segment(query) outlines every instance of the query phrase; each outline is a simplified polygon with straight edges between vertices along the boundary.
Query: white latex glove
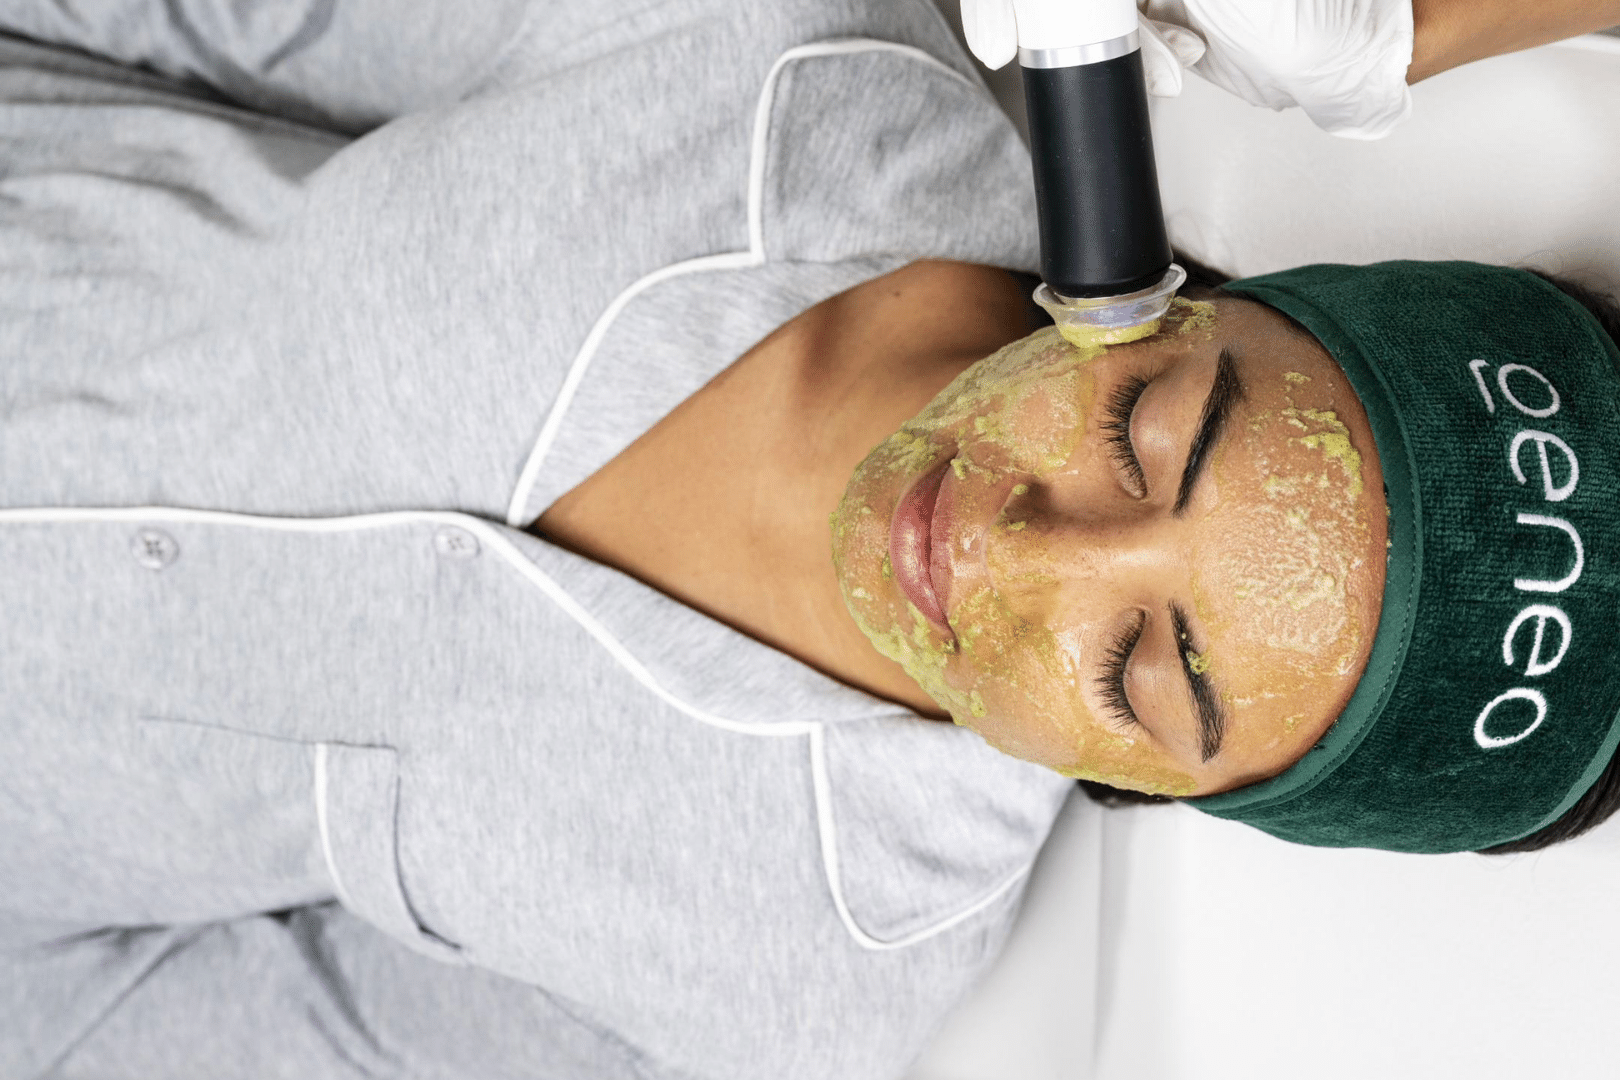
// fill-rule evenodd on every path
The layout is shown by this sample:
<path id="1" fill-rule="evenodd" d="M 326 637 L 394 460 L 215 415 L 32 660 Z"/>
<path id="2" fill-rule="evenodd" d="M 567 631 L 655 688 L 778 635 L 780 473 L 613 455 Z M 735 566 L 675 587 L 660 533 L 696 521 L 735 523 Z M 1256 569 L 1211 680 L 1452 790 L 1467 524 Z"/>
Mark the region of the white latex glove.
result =
<path id="1" fill-rule="evenodd" d="M 1409 115 L 1412 102 L 1405 79 L 1412 58 L 1413 26 L 1411 0 L 1146 0 L 1142 5 L 1150 17 L 1196 32 L 1209 47 L 1194 69 L 1208 80 L 1250 102 L 1278 109 L 1299 105 L 1320 128 L 1340 136 L 1367 139 L 1381 138 Z"/>
<path id="2" fill-rule="evenodd" d="M 1215 84 L 1252 103 L 1278 109 L 1299 105 L 1320 128 L 1343 137 L 1373 139 L 1384 136 L 1410 114 L 1411 100 L 1404 76 L 1411 61 L 1413 29 L 1411 0 L 1138 0 L 1141 10 L 1141 39 L 1149 92 L 1167 97 L 1180 92 L 1182 67 L 1190 67 Z M 1000 67 L 1017 54 L 1013 0 L 961 0 L 964 28 L 970 48 L 988 67 Z"/>

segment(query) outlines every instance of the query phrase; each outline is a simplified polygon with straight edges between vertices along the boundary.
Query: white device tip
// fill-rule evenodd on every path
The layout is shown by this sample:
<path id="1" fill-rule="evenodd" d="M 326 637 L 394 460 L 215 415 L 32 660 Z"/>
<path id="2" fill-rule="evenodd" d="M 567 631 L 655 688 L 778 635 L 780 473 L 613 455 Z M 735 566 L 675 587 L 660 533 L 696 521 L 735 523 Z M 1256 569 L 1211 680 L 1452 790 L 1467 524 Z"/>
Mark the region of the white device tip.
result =
<path id="1" fill-rule="evenodd" d="M 1188 278 L 1185 270 L 1173 262 L 1158 282 L 1149 288 L 1116 296 L 1072 298 L 1056 293 L 1044 281 L 1034 290 L 1033 300 L 1048 312 L 1062 335 L 1072 343 L 1082 346 L 1120 343 L 1144 337 L 1153 332 L 1166 313 L 1175 294 Z"/>

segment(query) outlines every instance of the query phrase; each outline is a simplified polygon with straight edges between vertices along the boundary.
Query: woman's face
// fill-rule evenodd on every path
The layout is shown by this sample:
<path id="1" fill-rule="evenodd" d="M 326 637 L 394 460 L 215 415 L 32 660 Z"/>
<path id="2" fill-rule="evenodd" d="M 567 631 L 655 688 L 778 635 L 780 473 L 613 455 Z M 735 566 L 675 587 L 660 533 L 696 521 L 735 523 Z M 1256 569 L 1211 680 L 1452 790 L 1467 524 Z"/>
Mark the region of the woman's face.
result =
<path id="1" fill-rule="evenodd" d="M 1280 773 L 1307 751 L 1344 707 L 1367 660 L 1379 614 L 1385 567 L 1386 519 L 1379 466 L 1365 413 L 1338 366 L 1315 340 L 1263 304 L 1222 297 L 1206 304 L 1178 300 L 1160 333 L 1130 344 L 1081 350 L 1045 329 L 972 366 L 859 465 L 833 518 L 834 561 L 846 603 L 864 634 L 953 716 L 1002 750 L 1070 775 L 1146 791 L 1182 795 L 1215 793 Z"/>

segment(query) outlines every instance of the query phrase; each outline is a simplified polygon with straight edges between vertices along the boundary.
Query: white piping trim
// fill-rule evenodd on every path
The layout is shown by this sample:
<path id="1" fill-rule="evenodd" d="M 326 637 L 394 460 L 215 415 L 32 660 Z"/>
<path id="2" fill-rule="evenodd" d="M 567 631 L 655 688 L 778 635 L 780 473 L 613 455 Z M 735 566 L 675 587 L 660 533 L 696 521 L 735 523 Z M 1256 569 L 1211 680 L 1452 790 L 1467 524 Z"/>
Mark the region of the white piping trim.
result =
<path id="1" fill-rule="evenodd" d="M 704 724 L 732 732 L 767 737 L 792 737 L 820 729 L 818 722 L 803 721 L 774 724 L 749 724 L 721 717 L 688 704 L 668 691 L 615 636 L 487 522 L 461 513 L 434 511 L 398 511 L 338 518 L 278 518 L 213 511 L 158 507 L 128 508 L 38 508 L 0 510 L 0 524 L 117 521 L 174 521 L 262 528 L 278 531 L 327 533 L 373 529 L 418 522 L 448 523 L 477 535 L 491 550 L 495 551 L 591 635 L 638 683 L 676 710 Z"/>
<path id="2" fill-rule="evenodd" d="M 764 725 L 745 724 L 708 713 L 675 697 L 601 624 L 488 523 L 469 515 L 439 511 L 398 511 L 333 518 L 281 518 L 203 510 L 152 506 L 107 508 L 24 508 L 0 510 L 0 524 L 31 524 L 170 521 L 261 528 L 277 531 L 327 533 L 359 531 L 417 522 L 447 523 L 474 533 L 586 630 L 635 680 L 672 708 L 702 723 L 731 732 L 766 737 L 793 737 L 808 734 L 819 839 L 825 876 L 836 911 L 847 932 L 863 949 L 885 951 L 908 947 L 950 929 L 993 904 L 1029 872 L 1034 863 L 1027 864 L 979 899 L 946 919 L 897 939 L 885 941 L 868 935 L 854 920 L 843 894 L 835 823 L 832 815 L 830 782 L 826 768 L 824 724 L 804 721 Z M 328 743 L 316 743 L 314 766 L 315 808 L 323 855 L 338 899 L 353 911 L 354 904 L 342 882 L 331 845 L 328 803 Z"/>
<path id="3" fill-rule="evenodd" d="M 700 257 L 668 265 L 638 279 L 611 300 L 588 333 L 568 371 L 520 474 L 509 503 L 505 523 L 516 528 L 524 524 L 525 508 L 549 451 L 588 369 L 613 323 L 632 299 L 654 285 L 690 273 L 754 267 L 765 264 L 762 203 L 770 115 L 780 72 L 789 63 L 804 58 L 883 51 L 904 55 L 938 69 L 970 87 L 973 81 L 919 48 L 876 39 L 852 38 L 807 44 L 789 49 L 779 56 L 766 75 L 756 106 L 750 149 L 747 190 L 748 250 Z"/>
<path id="4" fill-rule="evenodd" d="M 872 51 L 883 51 L 905 56 L 935 68 L 971 87 L 972 81 L 933 56 L 916 47 L 871 38 L 850 38 L 813 43 L 792 48 L 781 54 L 768 71 L 756 108 L 750 159 L 748 189 L 748 217 L 750 250 L 764 263 L 762 207 L 769 120 L 780 72 L 789 63 L 805 58 L 856 54 Z"/>
<path id="5" fill-rule="evenodd" d="M 873 951 L 887 951 L 908 947 L 944 932 L 977 914 L 998 900 L 1031 870 L 1033 863 L 1025 865 L 981 898 L 943 920 L 899 938 L 886 941 L 872 937 L 857 924 L 848 908 L 842 889 L 835 825 L 832 818 L 830 785 L 825 762 L 824 731 L 818 726 L 810 735 L 811 763 L 824 870 L 836 910 L 848 933 L 863 948 Z"/>
<path id="6" fill-rule="evenodd" d="M 352 912 L 357 910 L 352 898 L 342 881 L 332 847 L 329 824 L 328 793 L 329 776 L 328 767 L 328 757 L 329 743 L 316 743 L 314 763 L 314 789 L 318 831 L 324 858 L 335 893 L 344 907 Z"/>
<path id="7" fill-rule="evenodd" d="M 605 309 L 588 334 L 568 372 L 521 473 L 508 507 L 506 522 L 513 527 L 522 527 L 526 502 L 539 477 L 541 467 L 560 429 L 561 424 L 589 366 L 612 324 L 629 302 L 642 292 L 656 284 L 684 274 L 709 270 L 732 269 L 757 265 L 760 261 L 750 251 L 702 257 L 666 266 L 643 277 L 621 292 Z"/>

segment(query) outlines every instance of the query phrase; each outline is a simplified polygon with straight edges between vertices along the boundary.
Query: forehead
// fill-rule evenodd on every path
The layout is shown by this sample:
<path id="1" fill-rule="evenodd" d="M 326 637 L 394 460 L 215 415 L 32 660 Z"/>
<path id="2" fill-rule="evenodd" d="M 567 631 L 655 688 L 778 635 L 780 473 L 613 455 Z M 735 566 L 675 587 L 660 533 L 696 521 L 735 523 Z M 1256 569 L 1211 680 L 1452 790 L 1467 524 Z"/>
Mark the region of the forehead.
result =
<path id="1" fill-rule="evenodd" d="M 1238 355 L 1245 392 L 1211 465 L 1211 494 L 1198 521 L 1192 522 L 1192 586 L 1197 614 L 1211 642 L 1227 655 L 1219 675 L 1237 708 L 1265 703 L 1291 709 L 1294 702 L 1314 702 L 1317 715 L 1324 695 L 1345 699 L 1365 663 L 1381 601 L 1385 528 L 1380 471 L 1366 416 L 1342 372 L 1318 342 L 1278 313 L 1249 301 L 1220 302 L 1221 332 Z"/>
<path id="2" fill-rule="evenodd" d="M 1217 292 L 1207 297 L 1217 311 L 1219 331 L 1244 346 L 1251 362 L 1264 367 L 1304 363 L 1322 372 L 1340 373 L 1337 364 L 1315 336 L 1284 313 L 1256 301 Z"/>

